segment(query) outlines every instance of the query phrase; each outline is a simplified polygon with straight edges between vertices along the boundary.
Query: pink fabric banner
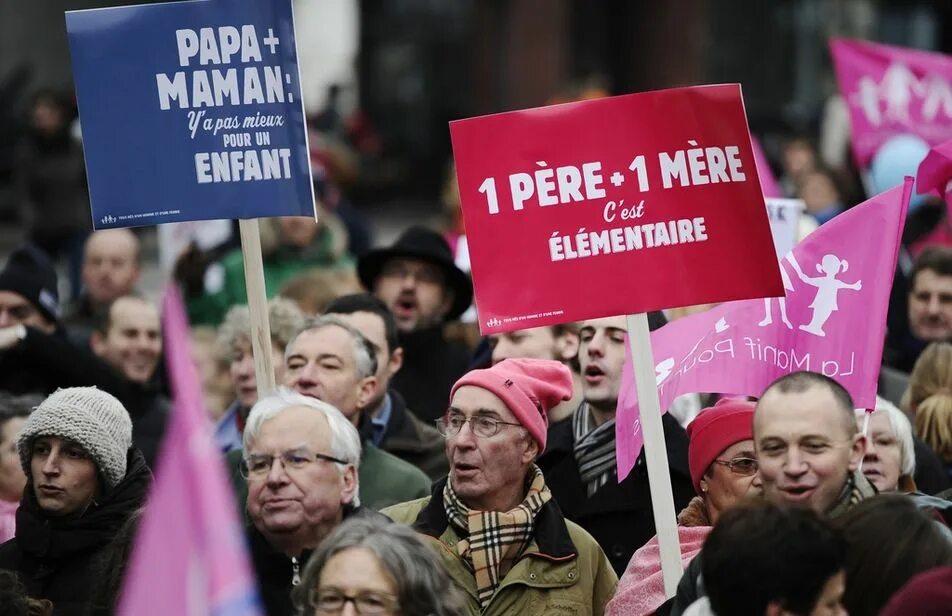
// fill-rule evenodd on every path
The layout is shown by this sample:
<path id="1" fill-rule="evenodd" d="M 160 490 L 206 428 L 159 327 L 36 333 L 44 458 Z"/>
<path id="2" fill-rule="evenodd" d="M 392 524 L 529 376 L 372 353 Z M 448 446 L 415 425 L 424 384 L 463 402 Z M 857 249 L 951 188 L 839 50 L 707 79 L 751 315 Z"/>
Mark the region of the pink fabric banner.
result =
<path id="1" fill-rule="evenodd" d="M 189 352 L 189 334 L 182 299 L 176 286 L 170 285 L 166 291 L 163 307 L 167 363 L 174 393 L 174 408 L 160 454 L 154 486 L 141 522 L 129 566 L 118 613 L 122 615 L 259 616 L 262 612 L 233 495 L 220 454 L 214 444 L 208 418 L 202 413 L 201 390 L 196 369 Z"/>
<path id="2" fill-rule="evenodd" d="M 946 199 L 947 204 L 952 196 L 952 158 L 952 139 L 933 147 L 920 164 L 917 173 L 916 186 L 919 194 L 926 194 L 931 192 Z"/>
<path id="3" fill-rule="evenodd" d="M 854 155 L 860 167 L 865 168 L 881 145 L 890 138 L 902 134 L 917 135 L 932 146 L 952 138 L 952 57 L 943 54 L 846 39 L 833 39 L 830 44 L 839 87 L 849 109 L 851 121 L 851 138 Z"/>
<path id="4" fill-rule="evenodd" d="M 671 322 L 651 335 L 658 392 L 662 409 L 667 409 L 678 395 L 703 392 L 758 396 L 775 378 L 799 370 L 817 371 L 837 380 L 851 393 L 858 407 L 873 408 L 882 353 L 888 298 L 895 270 L 900 238 L 912 188 L 913 179 L 907 177 L 903 185 L 882 193 L 834 218 L 805 239 L 780 261 L 787 297 L 736 301 L 720 305 L 708 311 Z M 616 450 L 619 481 L 632 469 L 643 443 L 630 353 L 623 372 L 616 417 Z"/>
<path id="5" fill-rule="evenodd" d="M 768 198 L 780 198 L 784 196 L 782 191 L 774 175 L 764 152 L 758 139 L 751 133 L 751 141 L 755 162 L 762 191 L 764 196 Z"/>

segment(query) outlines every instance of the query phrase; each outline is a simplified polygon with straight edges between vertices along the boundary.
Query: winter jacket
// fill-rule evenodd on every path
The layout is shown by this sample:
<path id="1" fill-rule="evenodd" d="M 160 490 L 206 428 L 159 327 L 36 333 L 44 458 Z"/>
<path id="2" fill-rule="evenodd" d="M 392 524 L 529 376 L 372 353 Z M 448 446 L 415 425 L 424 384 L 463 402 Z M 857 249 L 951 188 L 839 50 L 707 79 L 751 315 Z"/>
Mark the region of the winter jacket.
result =
<path id="1" fill-rule="evenodd" d="M 282 246 L 263 258 L 263 269 L 267 298 L 277 296 L 285 283 L 297 275 L 313 269 L 351 267 L 352 258 L 336 253 L 333 233 L 328 227 L 321 227 L 311 245 L 304 249 Z M 191 325 L 219 325 L 230 307 L 241 304 L 248 304 L 242 252 L 238 249 L 225 255 L 220 264 L 220 268 L 210 269 L 210 272 L 219 272 L 218 276 L 207 274 L 206 281 L 218 277 L 220 284 L 216 284 L 214 290 L 207 290 L 203 295 L 186 297 L 186 306 Z"/>
<path id="2" fill-rule="evenodd" d="M 40 509 L 31 486 L 27 487 L 17 515 L 16 537 L 0 546 L 0 568 L 16 571 L 29 596 L 49 600 L 54 604 L 54 616 L 82 615 L 87 608 L 96 579 L 96 563 L 129 516 L 143 505 L 152 475 L 141 453 L 133 447 L 128 454 L 126 475 L 117 486 L 107 492 L 80 516 L 50 517 Z"/>
<path id="3" fill-rule="evenodd" d="M 246 529 L 252 561 L 257 578 L 262 602 L 267 616 L 289 616 L 297 613 L 293 608 L 290 594 L 292 590 L 300 581 L 305 566 L 313 550 L 305 550 L 300 556 L 293 558 L 274 548 L 260 532 L 250 522 Z M 374 517 L 385 521 L 384 516 L 362 507 L 345 506 L 343 519 Z"/>
<path id="4" fill-rule="evenodd" d="M 408 409 L 403 398 L 398 392 L 392 390 L 388 393 L 391 401 L 391 414 L 380 445 L 381 449 L 419 468 L 432 480 L 436 480 L 446 475 L 450 469 L 446 455 L 446 441 L 433 425 L 425 423 Z"/>
<path id="5" fill-rule="evenodd" d="M 660 548 L 657 535 L 646 544 L 637 550 L 619 582 L 618 590 L 608 605 L 606 611 L 606 616 L 647 616 L 652 614 L 666 601 L 666 596 L 660 558 Z M 697 496 L 678 516 L 678 531 L 682 566 L 687 567 L 701 549 L 705 540 L 712 528 L 703 500 Z"/>
<path id="6" fill-rule="evenodd" d="M 47 395 L 62 387 L 94 386 L 115 396 L 129 412 L 133 427 L 133 444 L 144 454 L 148 466 L 153 466 L 164 433 L 171 404 L 156 383 L 143 384 L 130 381 L 108 364 L 90 352 L 72 345 L 61 328 L 50 335 L 31 327 L 26 327 L 26 337 L 11 348 L 0 352 L 0 389 L 16 395 L 35 394 Z"/>
<path id="7" fill-rule="evenodd" d="M 551 492 L 568 519 L 580 525 L 593 536 L 605 552 L 617 574 L 623 574 L 635 551 L 649 541 L 656 533 L 646 466 L 643 451 L 630 473 L 619 485 L 614 477 L 589 497 L 580 477 L 577 463 L 573 453 L 574 439 L 572 421 L 554 424 L 549 430 L 547 448 L 538 463 L 542 469 Z M 665 414 L 662 419 L 671 481 L 676 512 L 684 509 L 695 495 L 687 460 L 688 439 L 684 430 L 672 416 Z"/>
<path id="8" fill-rule="evenodd" d="M 360 501 L 363 506 L 376 510 L 395 504 L 418 498 L 429 494 L 431 481 L 421 470 L 409 463 L 375 446 L 367 440 L 363 442 L 361 461 L 358 471 Z"/>
<path id="9" fill-rule="evenodd" d="M 469 370 L 470 350 L 462 345 L 445 340 L 442 325 L 417 331 L 399 333 L 399 342 L 404 351 L 404 362 L 402 368 L 392 379 L 391 386 L 401 394 L 410 408 L 425 422 L 431 422 L 443 416 L 449 403 L 449 394 L 453 384 Z"/>
<path id="10" fill-rule="evenodd" d="M 703 550 L 691 562 L 685 571 L 678 585 L 675 597 L 664 604 L 671 607 L 668 613 L 672 616 L 682 616 L 695 601 L 706 596 L 703 585 L 702 572 L 702 566 Z M 875 495 L 878 491 L 865 477 L 861 471 L 854 471 L 844 488 L 840 498 L 827 513 L 828 518 L 836 518 L 853 508 L 860 502 Z"/>
<path id="11" fill-rule="evenodd" d="M 431 496 L 387 508 L 382 512 L 396 522 L 412 525 L 437 552 L 443 565 L 464 595 L 470 614 L 533 616 L 601 615 L 616 586 L 617 578 L 602 550 L 585 530 L 564 518 L 555 500 L 548 501 L 536 516 L 533 537 L 521 556 L 505 576 L 485 610 L 480 610 L 473 573 L 458 552 L 459 534 L 449 522 L 443 504 L 442 493 L 446 483 L 444 479 L 436 483 Z"/>

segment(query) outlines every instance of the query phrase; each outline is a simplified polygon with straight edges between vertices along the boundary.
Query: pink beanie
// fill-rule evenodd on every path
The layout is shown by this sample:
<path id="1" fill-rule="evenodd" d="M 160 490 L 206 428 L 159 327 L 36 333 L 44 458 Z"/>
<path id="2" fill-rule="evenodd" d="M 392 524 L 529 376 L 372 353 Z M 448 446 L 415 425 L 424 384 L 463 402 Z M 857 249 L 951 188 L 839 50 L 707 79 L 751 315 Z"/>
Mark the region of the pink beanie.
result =
<path id="1" fill-rule="evenodd" d="M 539 445 L 540 453 L 545 449 L 548 423 L 548 412 L 560 402 L 571 398 L 573 387 L 571 374 L 568 368 L 558 361 L 534 359 L 506 359 L 490 368 L 470 371 L 455 383 L 450 394 L 451 399 L 460 387 L 470 385 L 488 390 L 501 399 Z"/>
<path id="2" fill-rule="evenodd" d="M 702 410 L 686 428 L 689 439 L 688 459 L 691 478 L 697 494 L 701 494 L 700 481 L 706 471 L 722 452 L 735 443 L 753 438 L 753 420 L 755 403 L 746 400 L 733 398 L 723 398 L 712 407 Z"/>

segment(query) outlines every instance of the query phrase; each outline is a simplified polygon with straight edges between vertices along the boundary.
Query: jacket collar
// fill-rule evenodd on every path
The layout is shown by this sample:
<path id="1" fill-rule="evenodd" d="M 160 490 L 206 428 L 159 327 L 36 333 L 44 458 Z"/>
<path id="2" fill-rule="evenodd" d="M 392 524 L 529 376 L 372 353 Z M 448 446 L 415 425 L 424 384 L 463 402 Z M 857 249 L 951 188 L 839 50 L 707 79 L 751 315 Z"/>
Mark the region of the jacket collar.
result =
<path id="1" fill-rule="evenodd" d="M 577 556 L 578 552 L 569 534 L 564 516 L 553 498 L 542 506 L 535 519 L 533 537 L 538 548 L 538 555 L 551 560 L 560 561 Z M 413 525 L 415 531 L 439 539 L 449 526 L 449 520 L 443 505 L 443 490 L 449 478 L 445 477 L 434 484 L 429 502 L 420 512 Z"/>

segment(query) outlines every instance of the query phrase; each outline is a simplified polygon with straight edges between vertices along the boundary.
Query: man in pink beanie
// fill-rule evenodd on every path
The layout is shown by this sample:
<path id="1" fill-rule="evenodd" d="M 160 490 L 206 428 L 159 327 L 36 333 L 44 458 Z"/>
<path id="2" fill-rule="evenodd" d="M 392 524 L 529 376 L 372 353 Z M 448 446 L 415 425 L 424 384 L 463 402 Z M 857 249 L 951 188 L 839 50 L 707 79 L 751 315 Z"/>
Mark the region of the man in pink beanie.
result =
<path id="1" fill-rule="evenodd" d="M 692 482 L 698 494 L 678 516 L 678 528 L 682 563 L 686 568 L 699 552 L 714 523 L 722 512 L 748 495 L 759 494 L 761 490 L 757 464 L 754 453 L 753 432 L 754 403 L 743 399 L 725 398 L 700 413 L 687 428 L 689 439 L 688 460 Z M 619 583 L 618 591 L 607 607 L 607 615 L 642 616 L 653 613 L 665 602 L 665 597 L 657 536 L 635 552 Z"/>
<path id="2" fill-rule="evenodd" d="M 585 530 L 564 518 L 534 460 L 545 450 L 549 410 L 572 395 L 572 375 L 562 363 L 553 360 L 507 359 L 487 369 L 470 371 L 454 384 L 447 413 L 437 424 L 445 438 L 450 475 L 435 484 L 431 496 L 388 508 L 382 512 L 398 522 L 410 524 L 433 545 L 453 579 L 465 590 L 470 613 L 507 614 L 527 612 L 532 605 L 565 605 L 580 613 L 602 614 L 618 580 L 601 548 Z"/>

